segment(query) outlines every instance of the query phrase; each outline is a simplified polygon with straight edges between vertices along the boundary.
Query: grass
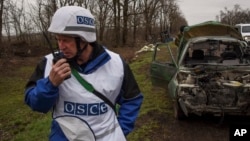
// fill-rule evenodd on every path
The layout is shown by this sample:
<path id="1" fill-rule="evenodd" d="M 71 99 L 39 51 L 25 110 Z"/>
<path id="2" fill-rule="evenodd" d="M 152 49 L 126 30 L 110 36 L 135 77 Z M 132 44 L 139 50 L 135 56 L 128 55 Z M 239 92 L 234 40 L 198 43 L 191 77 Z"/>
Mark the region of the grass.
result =
<path id="1" fill-rule="evenodd" d="M 166 100 L 166 93 L 165 89 L 160 88 L 152 86 L 150 79 L 149 72 L 150 63 L 152 59 L 153 53 L 154 52 L 145 52 L 141 54 L 140 54 L 136 61 L 130 64 L 130 66 L 133 72 L 141 90 L 144 96 L 144 100 L 141 108 L 139 117 L 137 122 L 142 122 L 142 124 L 140 125 L 136 124 L 137 126 L 133 132 L 128 136 L 128 140 L 131 141 L 136 141 L 140 140 L 149 141 L 154 140 L 149 135 L 159 130 L 160 123 L 152 117 L 150 117 L 151 113 L 153 113 L 157 112 L 159 116 L 171 113 L 173 112 L 168 108 L 170 104 L 169 100 Z"/>
<path id="2" fill-rule="evenodd" d="M 164 107 L 165 103 L 164 101 L 165 94 L 165 90 L 161 88 L 155 87 L 153 87 L 150 80 L 149 71 L 150 63 L 152 59 L 153 52 L 145 52 L 145 53 L 140 55 L 140 56 L 136 61 L 131 64 L 130 65 L 131 69 L 132 69 L 138 83 L 141 90 L 144 95 L 144 102 L 142 106 L 141 115 L 149 113 L 147 112 L 155 109 L 160 110 L 162 109 L 159 107 Z M 152 102 L 155 101 L 157 102 Z"/>
<path id="3" fill-rule="evenodd" d="M 17 141 L 26 141 L 31 139 L 33 140 L 35 136 L 39 141 L 47 135 L 49 131 L 49 124 L 39 124 L 42 120 L 47 118 L 47 122 L 50 116 L 44 114 L 36 113 L 30 110 L 29 107 L 24 104 L 24 87 L 28 77 L 31 72 L 34 69 L 33 66 L 28 67 L 24 66 L 16 70 L 8 76 L 1 76 L 0 83 L 0 100 L 1 98 L 0 107 L 0 141 L 8 141 L 12 140 Z M 31 130 L 32 125 L 35 130 Z M 42 132 L 46 130 L 46 133 Z"/>
<path id="4" fill-rule="evenodd" d="M 0 83 L 0 141 L 27 141 L 31 140 L 44 141 L 48 140 L 48 136 L 50 131 L 51 113 L 43 114 L 31 111 L 31 110 L 28 106 L 24 104 L 24 87 L 26 82 L 34 68 L 34 65 L 26 65 L 19 68 L 13 71 L 12 75 L 1 76 Z M 139 54 L 139 57 L 133 62 L 129 64 L 133 72 L 141 90 L 144 95 L 144 99 L 136 125 L 135 129 L 128 137 L 128 141 L 135 141 L 142 140 L 147 141 L 154 140 L 149 135 L 154 132 L 158 129 L 159 131 L 160 124 L 157 119 L 151 118 L 151 114 L 154 112 L 158 112 L 155 116 L 160 116 L 168 114 L 173 112 L 168 108 L 170 104 L 168 100 L 166 100 L 166 93 L 163 89 L 152 86 L 150 80 L 149 73 L 149 69 L 150 63 L 152 59 L 153 52 L 146 52 Z"/>

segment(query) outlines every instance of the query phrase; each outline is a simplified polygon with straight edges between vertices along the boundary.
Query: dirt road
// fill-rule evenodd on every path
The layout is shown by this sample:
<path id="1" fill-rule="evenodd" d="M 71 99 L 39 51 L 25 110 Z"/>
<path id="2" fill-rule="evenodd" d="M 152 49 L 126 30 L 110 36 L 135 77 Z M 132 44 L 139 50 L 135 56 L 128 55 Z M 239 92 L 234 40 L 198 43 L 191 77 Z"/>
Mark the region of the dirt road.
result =
<path id="1" fill-rule="evenodd" d="M 242 123 L 243 124 L 249 124 L 250 122 L 250 117 L 239 117 L 227 116 L 223 118 L 219 117 L 214 117 L 210 115 L 202 116 L 203 117 L 195 116 L 191 116 L 187 119 L 183 120 L 176 120 L 172 115 L 168 115 L 158 114 L 160 113 L 156 111 L 151 113 L 150 113 L 146 116 L 141 117 L 138 121 L 137 124 L 140 128 L 140 124 L 144 124 L 145 123 L 150 122 L 150 120 L 154 120 L 158 121 L 158 128 L 155 129 L 148 137 L 152 141 L 229 141 L 230 139 L 229 134 L 230 136 L 230 129 L 231 125 Z"/>

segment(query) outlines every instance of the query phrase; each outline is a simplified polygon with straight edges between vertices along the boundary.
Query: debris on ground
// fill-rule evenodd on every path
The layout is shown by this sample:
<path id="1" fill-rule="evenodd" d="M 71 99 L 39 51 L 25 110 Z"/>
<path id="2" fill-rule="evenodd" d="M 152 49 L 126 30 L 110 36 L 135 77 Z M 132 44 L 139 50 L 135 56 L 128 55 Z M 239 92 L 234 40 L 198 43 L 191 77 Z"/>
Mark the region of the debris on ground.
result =
<path id="1" fill-rule="evenodd" d="M 135 57 L 132 59 L 135 60 L 137 58 L 140 53 L 145 52 L 149 52 L 149 51 L 153 52 L 155 49 L 155 45 L 154 44 L 150 44 L 148 45 L 143 46 L 140 50 L 139 50 L 135 52 Z M 158 49 L 157 47 L 157 51 L 160 51 L 159 47 Z"/>

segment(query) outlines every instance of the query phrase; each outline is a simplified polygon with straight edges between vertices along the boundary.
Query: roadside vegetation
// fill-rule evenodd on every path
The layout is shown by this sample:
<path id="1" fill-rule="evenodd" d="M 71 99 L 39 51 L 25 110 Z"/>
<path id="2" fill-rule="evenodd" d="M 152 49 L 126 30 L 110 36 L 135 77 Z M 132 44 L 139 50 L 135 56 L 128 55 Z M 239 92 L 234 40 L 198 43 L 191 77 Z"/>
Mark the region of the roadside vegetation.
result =
<path id="1" fill-rule="evenodd" d="M 0 83 L 0 141 L 26 141 L 30 140 L 43 141 L 47 141 L 50 130 L 51 113 L 44 114 L 35 112 L 30 109 L 24 102 L 24 87 L 34 68 L 36 63 L 39 58 L 29 57 L 31 58 L 25 58 L 23 59 L 17 58 L 14 64 L 9 64 L 6 68 L 2 68 L 0 76 L 1 76 Z M 128 141 L 135 141 L 142 140 L 147 141 L 153 140 L 152 135 L 155 131 L 160 130 L 161 123 L 159 123 L 159 119 L 153 117 L 163 117 L 160 115 L 166 115 L 172 112 L 171 108 L 169 108 L 169 102 L 166 98 L 165 90 L 158 88 L 152 86 L 150 81 L 149 72 L 149 68 L 150 62 L 152 58 L 152 52 L 141 52 L 136 60 L 130 63 L 131 68 L 135 76 L 144 95 L 144 101 L 137 121 L 135 126 L 135 130 L 128 137 Z M 34 63 L 28 63 L 29 61 Z"/>
<path id="2" fill-rule="evenodd" d="M 37 113 L 30 110 L 24 103 L 24 87 L 26 82 L 34 68 L 34 65 L 27 66 L 23 65 L 19 67 L 13 66 L 7 69 L 3 68 L 6 71 L 1 73 L 0 86 L 0 115 L 0 141 L 8 141 L 12 140 L 21 141 L 35 140 L 40 141 L 47 140 L 47 135 L 49 131 L 50 114 L 44 115 L 46 114 Z"/>

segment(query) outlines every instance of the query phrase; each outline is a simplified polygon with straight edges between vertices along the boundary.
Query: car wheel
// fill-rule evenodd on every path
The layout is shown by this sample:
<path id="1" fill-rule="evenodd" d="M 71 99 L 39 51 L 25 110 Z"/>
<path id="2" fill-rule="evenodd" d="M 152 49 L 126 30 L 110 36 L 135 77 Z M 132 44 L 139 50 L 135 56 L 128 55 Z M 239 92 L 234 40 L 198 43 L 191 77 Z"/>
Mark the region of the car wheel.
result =
<path id="1" fill-rule="evenodd" d="M 175 100 L 174 105 L 174 117 L 178 120 L 182 120 L 186 118 L 186 116 L 181 108 L 179 103 L 178 100 Z"/>

